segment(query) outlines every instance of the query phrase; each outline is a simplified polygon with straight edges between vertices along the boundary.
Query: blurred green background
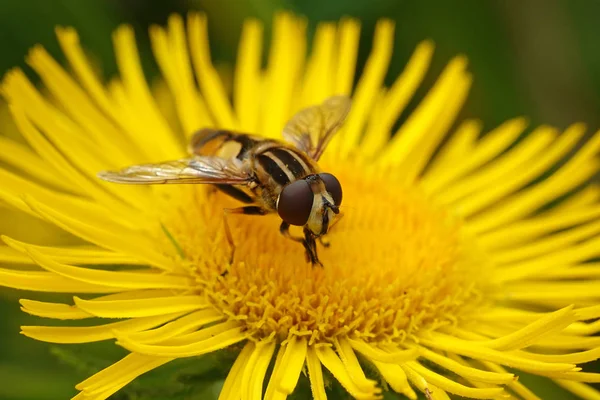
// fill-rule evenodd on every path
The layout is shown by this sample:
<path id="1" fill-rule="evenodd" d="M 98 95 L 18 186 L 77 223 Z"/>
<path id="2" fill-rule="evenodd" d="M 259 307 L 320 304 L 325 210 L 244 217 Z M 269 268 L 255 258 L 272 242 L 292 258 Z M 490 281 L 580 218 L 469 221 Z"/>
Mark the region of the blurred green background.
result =
<path id="1" fill-rule="evenodd" d="M 488 129 L 516 115 L 528 115 L 534 124 L 547 123 L 563 127 L 574 121 L 585 121 L 594 131 L 600 127 L 600 23 L 600 2 L 588 0 L 483 1 L 479 0 L 441 1 L 361 0 L 195 0 L 149 1 L 136 0 L 3 0 L 0 15 L 0 73 L 18 65 L 28 70 L 24 58 L 29 48 L 40 42 L 59 60 L 63 60 L 54 36 L 54 25 L 75 26 L 86 48 L 95 55 L 104 76 L 109 77 L 117 72 L 111 47 L 111 31 L 125 21 L 134 25 L 148 77 L 157 76 L 157 69 L 152 62 L 146 33 L 149 24 L 165 24 L 169 13 L 203 10 L 208 14 L 212 53 L 216 62 L 225 64 L 234 62 L 242 20 L 249 16 L 264 20 L 267 33 L 274 11 L 288 9 L 307 16 L 311 34 L 319 20 L 336 20 L 343 15 L 357 16 L 363 24 L 358 64 L 360 70 L 368 54 L 375 22 L 382 16 L 396 21 L 396 43 L 387 82 L 392 82 L 419 41 L 430 37 L 437 45 L 429 83 L 453 55 L 463 53 L 468 56 L 475 81 L 462 116 L 480 118 Z M 119 349 L 103 345 L 50 347 L 19 335 L 17 326 L 40 324 L 36 318 L 21 314 L 16 300 L 20 297 L 40 299 L 38 295 L 2 289 L 0 295 L 0 399 L 22 400 L 63 399 L 74 395 L 73 385 L 92 371 L 119 357 Z M 568 395 L 542 384 L 535 391 L 544 399 L 569 399 Z M 32 229 L 28 222 L 4 219 L 1 225 L 27 230 Z M 146 398 L 134 390 L 118 398 Z M 82 348 L 92 353 L 82 363 L 78 355 Z M 207 388 L 199 398 L 212 398 L 211 389 Z M 60 301 L 60 296 L 45 296 L 54 300 Z M 15 237 L 28 234 L 16 232 Z"/>

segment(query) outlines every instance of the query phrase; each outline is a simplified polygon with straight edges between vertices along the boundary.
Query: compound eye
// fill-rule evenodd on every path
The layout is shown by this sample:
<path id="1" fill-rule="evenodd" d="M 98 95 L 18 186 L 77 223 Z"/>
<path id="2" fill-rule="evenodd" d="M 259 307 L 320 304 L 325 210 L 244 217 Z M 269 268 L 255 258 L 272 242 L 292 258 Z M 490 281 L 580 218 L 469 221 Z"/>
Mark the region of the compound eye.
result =
<path id="1" fill-rule="evenodd" d="M 309 184 L 306 180 L 302 179 L 293 182 L 284 187 L 279 197 L 278 203 L 277 205 L 278 213 L 282 220 L 292 225 L 301 226 L 305 225 L 308 221 L 312 208 L 314 197 L 313 193 Z"/>
<path id="2" fill-rule="evenodd" d="M 337 178 L 331 174 L 327 173 L 320 173 L 319 176 L 323 181 L 326 189 L 330 194 L 336 206 L 340 206 L 342 201 L 342 190 L 341 185 Z"/>

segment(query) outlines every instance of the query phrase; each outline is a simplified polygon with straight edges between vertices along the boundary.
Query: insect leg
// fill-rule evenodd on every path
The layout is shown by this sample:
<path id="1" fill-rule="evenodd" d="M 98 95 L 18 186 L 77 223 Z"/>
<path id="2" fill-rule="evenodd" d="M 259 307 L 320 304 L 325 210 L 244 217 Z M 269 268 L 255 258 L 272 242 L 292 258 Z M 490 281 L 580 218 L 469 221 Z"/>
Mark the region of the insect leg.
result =
<path id="1" fill-rule="evenodd" d="M 329 225 L 328 231 L 332 229 L 339 221 L 344 215 L 344 213 L 340 211 L 337 215 L 333 222 Z M 321 244 L 322 245 L 326 248 L 330 247 L 330 243 L 324 236 L 320 236 L 318 239 Z"/>
<path id="2" fill-rule="evenodd" d="M 213 186 L 222 192 L 235 199 L 244 203 L 249 204 L 254 202 L 254 199 L 242 190 L 234 186 L 222 184 L 215 184 Z"/>
<path id="3" fill-rule="evenodd" d="M 285 237 L 294 241 L 302 243 L 304 242 L 304 239 L 300 237 L 296 237 L 294 236 L 289 232 L 290 224 L 284 221 L 283 220 L 280 226 L 280 233 Z"/>
<path id="4" fill-rule="evenodd" d="M 323 267 L 323 265 L 318 258 L 315 238 L 313 234 L 309 230 L 305 228 L 304 232 L 306 236 L 302 242 L 305 249 L 306 259 L 314 266 L 316 264 Z"/>
<path id="5" fill-rule="evenodd" d="M 230 258 L 230 264 L 233 262 L 235 253 L 235 246 L 232 234 L 226 217 L 230 214 L 258 215 L 264 215 L 268 213 L 268 211 L 259 206 L 251 206 L 245 206 L 237 208 L 227 208 L 223 210 L 223 217 L 224 227 L 226 235 L 228 242 L 232 249 L 232 252 Z M 222 274 L 226 274 L 227 270 Z"/>

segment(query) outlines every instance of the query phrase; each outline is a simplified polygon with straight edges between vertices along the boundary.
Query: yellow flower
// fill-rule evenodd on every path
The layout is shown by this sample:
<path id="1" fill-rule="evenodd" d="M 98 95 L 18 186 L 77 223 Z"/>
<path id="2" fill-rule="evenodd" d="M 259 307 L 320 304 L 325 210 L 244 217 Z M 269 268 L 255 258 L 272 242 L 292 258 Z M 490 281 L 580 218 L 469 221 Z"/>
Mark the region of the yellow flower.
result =
<path id="1" fill-rule="evenodd" d="M 174 102 L 177 118 L 171 120 L 144 81 L 131 27 L 118 28 L 113 38 L 121 76 L 104 85 L 93 71 L 72 28 L 56 31 L 73 75 L 66 72 L 39 46 L 27 58 L 50 94 L 43 97 L 18 69 L 7 74 L 1 88 L 20 131 L 36 153 L 21 147 L 23 158 L 9 157 L 5 141 L 0 142 L 0 159 L 13 165 L 13 171 L 0 169 L 0 198 L 12 207 L 48 221 L 81 239 L 81 244 L 61 247 L 33 245 L 4 236 L 0 262 L 21 262 L 25 267 L 0 269 L 0 285 L 29 290 L 74 293 L 73 305 L 21 300 L 23 311 L 42 317 L 69 320 L 97 317 L 117 320 L 88 327 L 25 326 L 22 334 L 52 343 L 78 343 L 114 339 L 131 354 L 77 385 L 80 399 L 105 399 L 142 374 L 177 358 L 201 355 L 227 348 L 240 352 L 223 386 L 220 399 L 260 399 L 266 381 L 266 399 L 280 399 L 293 392 L 302 373 L 307 374 L 314 398 L 326 398 L 327 369 L 355 399 L 377 398 L 388 388 L 415 400 L 415 389 L 436 400 L 453 394 L 470 398 L 538 398 L 517 379 L 521 371 L 546 377 L 582 398 L 597 399 L 600 393 L 584 382 L 600 382 L 600 374 L 581 371 L 581 365 L 600 357 L 599 325 L 600 265 L 589 261 L 600 256 L 599 189 L 585 184 L 598 169 L 599 134 L 594 136 L 566 162 L 560 164 L 585 133 L 580 124 L 562 131 L 542 125 L 518 142 L 527 125 L 523 119 L 510 120 L 480 138 L 481 125 L 473 120 L 461 123 L 442 146 L 472 83 L 463 56 L 452 59 L 425 97 L 396 131 L 395 125 L 425 75 L 434 49 L 431 42 L 421 43 L 392 87 L 382 87 L 392 52 L 394 26 L 384 19 L 376 27 L 373 49 L 357 85 L 353 88 L 360 24 L 352 19 L 319 25 L 310 56 L 306 59 L 305 21 L 284 13 L 277 16 L 266 68 L 262 68 L 262 28 L 256 20 L 245 23 L 234 76 L 233 106 L 210 60 L 205 17 L 191 13 L 186 31 L 181 17 L 172 16 L 166 29 L 154 27 L 150 31 L 154 53 Z M 344 127 L 326 150 L 320 166 L 337 175 L 343 185 L 345 217 L 330 231 L 330 247 L 319 251 L 324 268 L 307 265 L 301 246 L 279 235 L 277 216 L 237 216 L 230 221 L 237 250 L 234 262 L 229 266 L 230 249 L 223 231 L 222 209 L 236 204 L 205 185 L 123 186 L 97 180 L 96 172 L 137 163 L 162 161 L 184 156 L 187 137 L 201 127 L 214 126 L 277 137 L 292 113 L 335 94 L 352 95 L 353 108 Z"/>

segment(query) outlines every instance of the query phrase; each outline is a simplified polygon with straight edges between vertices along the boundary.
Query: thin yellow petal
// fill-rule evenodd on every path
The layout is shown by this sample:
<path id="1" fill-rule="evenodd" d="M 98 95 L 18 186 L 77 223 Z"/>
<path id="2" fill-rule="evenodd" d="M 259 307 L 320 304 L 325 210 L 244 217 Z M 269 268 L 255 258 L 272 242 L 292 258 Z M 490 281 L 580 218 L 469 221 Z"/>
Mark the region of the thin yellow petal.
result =
<path id="1" fill-rule="evenodd" d="M 333 91 L 335 66 L 334 51 L 336 44 L 336 34 L 337 28 L 336 24 L 329 22 L 320 22 L 317 27 L 313 41 L 313 47 L 310 59 L 307 64 L 307 68 L 302 89 L 301 102 L 302 106 L 307 106 L 321 103 L 327 98 L 335 94 Z"/>
<path id="2" fill-rule="evenodd" d="M 363 151 L 369 155 L 373 155 L 383 147 L 391 137 L 391 130 L 393 126 L 421 83 L 429 66 L 434 50 L 434 44 L 430 41 L 424 41 L 418 45 L 405 67 L 403 72 L 396 80 L 392 86 L 382 99 L 381 103 L 373 108 L 373 114 L 371 115 L 369 127 L 361 143 L 361 152 Z M 380 113 L 376 117 L 375 113 Z"/>
<path id="3" fill-rule="evenodd" d="M 242 381 L 243 374 L 256 345 L 253 341 L 248 341 L 241 351 L 229 372 L 219 395 L 219 400 L 239 400 L 241 391 Z"/>
<path id="4" fill-rule="evenodd" d="M 82 136 L 89 137 L 117 163 L 128 163 L 130 155 L 131 145 L 124 140 L 120 130 L 105 117 L 91 100 L 86 92 L 79 87 L 69 75 L 50 55 L 42 46 L 35 46 L 27 57 L 27 61 L 42 79 L 44 83 L 54 97 L 73 121 L 77 123 L 77 129 L 86 133 Z"/>
<path id="5" fill-rule="evenodd" d="M 106 209 L 92 200 L 58 192 L 42 186 L 21 176 L 12 173 L 0 168 L 0 179 L 2 182 L 2 190 L 10 193 L 18 200 L 22 203 L 24 207 L 16 207 L 39 218 L 40 216 L 36 214 L 28 207 L 23 202 L 24 196 L 30 196 L 42 202 L 48 206 L 63 210 L 69 210 L 70 214 L 74 217 L 80 218 L 95 224 L 111 225 L 116 229 L 126 229 L 136 222 L 135 218 L 119 220 L 119 222 L 114 218 L 106 216 Z"/>
<path id="6" fill-rule="evenodd" d="M 559 385 L 577 396 L 582 399 L 589 400 L 600 400 L 600 392 L 591 386 L 580 382 L 575 382 L 567 380 L 556 379 L 555 382 Z"/>
<path id="7" fill-rule="evenodd" d="M 545 172 L 569 152 L 585 132 L 585 127 L 576 123 L 570 127 L 555 141 L 551 147 L 519 174 L 513 174 L 508 178 L 501 181 L 491 182 L 487 190 L 478 192 L 459 202 L 462 215 L 469 216 L 483 209 L 524 186 Z M 505 210 L 495 205 L 487 212 L 485 212 L 470 220 L 471 227 L 478 233 L 484 232 L 500 225 L 505 220 L 493 218 L 500 212 Z"/>
<path id="8" fill-rule="evenodd" d="M 339 143 L 342 156 L 349 154 L 352 149 L 354 149 L 359 142 L 370 112 L 374 104 L 377 95 L 387 72 L 393 48 L 394 32 L 394 23 L 390 20 L 380 20 L 376 26 L 373 41 L 373 49 L 368 59 L 363 73 L 356 87 L 353 97 L 352 110 L 345 125 L 344 131 L 339 135 L 337 139 Z M 335 146 L 335 142 L 331 143 Z"/>
<path id="9" fill-rule="evenodd" d="M 248 335 L 242 328 L 236 327 L 207 339 L 185 345 L 175 346 L 153 345 L 141 344 L 133 341 L 126 337 L 119 337 L 117 343 L 129 350 L 135 352 L 162 357 L 190 357 L 210 353 L 222 349 L 246 339 Z"/>
<path id="10" fill-rule="evenodd" d="M 409 384 L 407 376 L 403 369 L 398 365 L 385 363 L 375 360 L 371 360 L 380 372 L 382 376 L 392 389 L 398 393 L 404 394 L 407 397 L 412 400 L 416 400 L 417 396 L 416 394 Z"/>
<path id="11" fill-rule="evenodd" d="M 65 320 L 73 320 L 91 318 L 94 316 L 72 305 L 37 301 L 33 300 L 21 299 L 19 301 L 21 305 L 21 310 L 29 314 L 45 318 L 49 318 Z"/>
<path id="12" fill-rule="evenodd" d="M 524 400 L 542 400 L 536 395 L 529 389 L 521 383 L 515 380 L 507 385 L 507 386 Z M 491 362 L 483 361 L 480 363 L 485 366 L 488 370 L 493 371 L 499 373 L 508 373 L 503 367 Z"/>
<path id="13" fill-rule="evenodd" d="M 154 316 L 179 312 L 186 312 L 204 308 L 208 306 L 205 300 L 202 296 L 186 295 L 182 296 L 166 297 L 158 297 L 142 299 L 114 300 L 84 300 L 74 296 L 75 304 L 81 309 L 98 317 L 107 318 L 133 318 Z"/>
<path id="14" fill-rule="evenodd" d="M 575 265 L 600 256 L 600 237 L 595 237 L 591 239 L 563 249 L 560 248 L 543 256 L 502 268 L 502 273 L 497 277 L 497 281 L 502 282 L 512 281 L 528 277 L 532 277 L 543 271 L 570 265 Z M 550 296 L 564 297 L 573 291 L 564 290 L 554 294 L 549 293 Z M 526 290 L 522 293 L 518 293 L 518 296 L 532 297 L 533 289 L 528 295 Z M 509 296 L 517 295 L 517 291 L 513 289 Z M 579 294 L 585 296 L 586 293 Z M 515 300 L 518 297 L 514 296 Z"/>
<path id="15" fill-rule="evenodd" d="M 447 357 L 424 348 L 420 348 L 420 352 L 423 358 L 427 359 L 456 374 L 470 380 L 495 384 L 506 384 L 512 382 L 515 378 L 514 374 L 506 373 L 499 373 L 487 371 L 463 365 Z"/>
<path id="16" fill-rule="evenodd" d="M 160 345 L 171 346 L 178 346 L 185 345 L 205 340 L 215 336 L 216 335 L 229 331 L 235 328 L 238 328 L 242 325 L 238 322 L 233 320 L 226 320 L 225 322 L 221 322 L 190 333 L 183 334 L 162 341 Z M 148 338 L 144 338 L 145 341 Z"/>
<path id="17" fill-rule="evenodd" d="M 600 207 L 596 206 L 591 206 L 567 213 L 563 213 L 555 215 L 544 215 L 527 219 L 509 224 L 496 230 L 484 233 L 480 235 L 479 241 L 486 249 L 493 250 L 510 246 L 516 244 L 521 244 L 554 231 L 595 220 L 600 216 Z"/>
<path id="18" fill-rule="evenodd" d="M 288 395 L 293 392 L 297 384 L 306 357 L 307 347 L 307 340 L 303 338 L 298 338 L 294 336 L 286 343 L 282 363 L 282 368 L 278 371 L 274 371 L 273 378 L 276 390 Z"/>
<path id="19" fill-rule="evenodd" d="M 37 213 L 41 215 L 46 219 L 61 228 L 88 241 L 115 251 L 130 254 L 134 253 L 141 259 L 153 266 L 168 270 L 172 270 L 172 263 L 161 255 L 155 252 L 154 247 L 149 238 L 129 231 L 130 235 L 125 235 L 125 228 L 115 231 L 110 229 L 105 229 L 106 223 L 101 227 L 95 225 L 91 226 L 86 218 L 86 222 L 76 219 L 64 212 L 52 209 L 41 203 L 30 198 L 27 198 L 27 204 Z"/>
<path id="20" fill-rule="evenodd" d="M 25 113 L 25 105 L 19 105 L 15 103 L 9 106 L 14 119 L 20 131 L 37 153 L 53 166 L 63 176 L 77 186 L 84 192 L 101 204 L 107 205 L 113 209 L 113 213 L 121 216 L 131 214 L 131 209 L 143 209 L 145 205 L 143 201 L 143 194 L 149 193 L 147 188 L 117 188 L 107 182 L 101 182 L 96 176 L 97 172 L 108 167 L 108 163 L 97 160 L 90 153 L 90 148 L 95 148 L 93 144 L 87 145 L 87 151 L 82 151 L 83 145 L 76 148 L 74 142 L 63 137 L 63 142 L 54 140 L 55 136 L 61 137 L 60 128 L 39 122 L 46 128 L 51 127 L 53 131 L 45 131 L 46 136 L 35 126 Z M 46 135 L 51 136 L 53 140 L 52 143 Z M 77 153 L 77 160 L 72 156 Z M 84 163 L 87 168 L 81 168 Z M 68 159 L 64 154 L 69 154 Z"/>
<path id="21" fill-rule="evenodd" d="M 469 151 L 462 154 L 456 154 L 456 162 L 452 164 L 452 168 L 447 168 L 443 170 L 439 170 L 437 175 L 429 174 L 424 179 L 424 185 L 432 192 L 437 191 L 445 187 L 452 187 L 450 184 L 465 175 L 477 169 L 503 152 L 514 143 L 518 136 L 523 132 L 527 125 L 526 119 L 521 118 L 516 118 L 505 122 L 493 130 L 487 133 L 483 139 L 473 148 L 465 146 L 463 149 Z M 481 129 L 477 124 L 471 127 L 472 131 L 468 130 L 464 134 L 469 137 Z"/>
<path id="22" fill-rule="evenodd" d="M 169 33 L 159 26 L 150 26 L 150 32 L 151 42 L 154 55 L 174 99 L 176 111 L 186 137 L 190 136 L 195 132 L 203 127 L 212 126 L 213 123 L 208 114 L 205 103 L 196 89 L 190 65 L 190 61 L 187 53 L 186 42 L 182 36 L 183 32 L 183 23 L 180 16 L 172 16 L 169 20 Z"/>
<path id="23" fill-rule="evenodd" d="M 472 76 L 468 74 L 463 74 L 455 83 L 450 98 L 446 100 L 443 109 L 422 139 L 420 144 L 399 164 L 398 168 L 403 169 L 402 176 L 406 181 L 413 181 L 423 174 L 423 170 L 446 135 L 451 126 L 454 122 L 466 99 L 472 83 Z"/>
<path id="24" fill-rule="evenodd" d="M 125 289 L 186 289 L 191 287 L 192 283 L 188 277 L 183 276 L 169 275 L 153 271 L 149 268 L 132 271 L 108 271 L 78 267 L 68 265 L 59 263 L 31 248 L 27 247 L 26 250 L 28 255 L 41 267 L 56 274 L 79 281 L 94 284 L 104 284 Z"/>
<path id="25" fill-rule="evenodd" d="M 83 343 L 99 341 L 110 339 L 115 337 L 115 330 L 125 333 L 129 333 L 141 331 L 155 327 L 178 317 L 182 313 L 176 313 L 172 314 L 162 315 L 150 317 L 137 318 L 106 324 L 94 326 L 76 327 L 21 326 L 21 333 L 26 336 L 41 341 L 53 343 Z"/>
<path id="26" fill-rule="evenodd" d="M 494 181 L 505 179 L 515 173 L 521 168 L 529 163 L 547 149 L 557 137 L 555 130 L 548 127 L 540 127 L 532 132 L 529 136 L 512 149 L 496 159 L 492 162 L 480 168 L 468 176 L 454 182 L 444 190 L 436 194 L 445 202 L 450 204 L 473 193 L 483 190 Z M 468 155 L 462 154 L 461 157 L 469 157 Z M 429 190 L 436 189 L 429 186 Z"/>
<path id="27" fill-rule="evenodd" d="M 43 255 L 48 257 L 55 261 L 60 263 L 106 265 L 145 265 L 146 263 L 138 260 L 133 257 L 113 252 L 94 246 L 83 245 L 75 246 L 42 246 L 34 245 L 15 240 L 6 236 L 0 235 L 0 239 L 11 247 L 0 247 L 0 261 L 5 254 L 8 257 L 16 257 L 15 252 L 28 259 L 27 263 L 31 263 L 31 259 L 26 255 L 26 248 L 32 249 Z"/>
<path id="28" fill-rule="evenodd" d="M 369 383 L 368 387 L 363 387 L 355 382 L 344 364 L 333 350 L 329 347 L 320 347 L 315 349 L 318 358 L 321 362 L 333 375 L 348 392 L 352 396 L 358 399 L 369 399 L 376 398 L 380 391 L 375 382 L 370 380 L 365 380 Z"/>
<path id="29" fill-rule="evenodd" d="M 205 98 L 210 98 L 207 104 L 218 126 L 227 129 L 238 129 L 238 124 L 233 113 L 232 107 L 218 73 L 211 63 L 206 18 L 203 14 L 191 13 L 188 20 L 188 32 L 190 51 L 196 75 L 196 78 L 199 83 Z M 170 24 L 175 24 L 178 17 L 171 17 Z"/>
<path id="30" fill-rule="evenodd" d="M 276 345 L 276 340 L 271 340 L 267 342 L 259 342 L 257 343 L 245 369 L 242 380 L 241 395 L 241 400 L 262 400 L 263 386 L 266 372 L 273 355 Z"/>
<path id="31" fill-rule="evenodd" d="M 158 328 L 154 329 L 146 330 L 135 333 L 125 332 L 121 332 L 117 327 L 118 334 L 125 336 L 137 342 L 147 344 L 157 343 L 194 330 L 205 325 L 223 320 L 225 316 L 219 311 L 212 308 L 193 312 L 183 317 L 168 323 Z"/>
<path id="32" fill-rule="evenodd" d="M 433 385 L 428 383 L 424 378 L 413 369 L 405 365 L 400 366 L 404 371 L 408 379 L 412 384 L 429 398 L 432 400 L 450 400 L 450 397 L 441 389 Z"/>
<path id="33" fill-rule="evenodd" d="M 469 341 L 465 341 L 438 333 L 431 333 L 432 339 L 421 338 L 421 343 L 428 347 L 451 352 L 480 360 L 489 361 L 525 370 L 534 371 L 538 370 L 543 371 L 571 371 L 576 365 L 564 363 L 546 363 L 521 357 L 516 355 L 511 352 L 503 352 L 479 346 L 475 342 Z"/>
<path id="34" fill-rule="evenodd" d="M 574 166 L 569 163 L 564 166 L 558 172 L 534 186 L 526 189 L 522 191 L 496 206 L 485 215 L 477 219 L 477 228 L 480 232 L 500 226 L 508 222 L 518 220 L 534 212 L 558 198 L 590 180 L 600 169 L 600 161 L 595 160 L 591 160 L 586 163 Z"/>
<path id="35" fill-rule="evenodd" d="M 455 86 L 464 76 L 464 70 L 468 61 L 463 57 L 457 57 L 449 63 L 438 79 L 433 89 L 431 89 L 425 98 L 407 120 L 396 133 L 379 161 L 384 165 L 398 165 L 405 162 L 412 152 L 419 150 L 419 147 L 428 131 L 433 128 L 439 115 L 443 112 L 445 106 L 450 97 Z"/>
<path id="36" fill-rule="evenodd" d="M 34 177 L 44 183 L 52 186 L 66 192 L 72 192 L 78 189 L 59 177 L 58 173 L 38 156 L 26 147 L 18 143 L 3 136 L 0 136 L 0 161 L 14 166 L 30 176 Z"/>
<path id="37" fill-rule="evenodd" d="M 565 248 L 573 244 L 590 238 L 596 236 L 600 233 L 600 221 L 583 225 L 561 232 L 554 234 L 549 237 L 541 239 L 535 242 L 518 247 L 509 249 L 505 251 L 499 251 L 494 255 L 495 262 L 500 265 L 505 264 L 512 264 L 524 260 L 547 254 L 559 248 Z"/>
<path id="38" fill-rule="evenodd" d="M 309 347 L 307 351 L 307 356 L 306 361 L 310 382 L 312 395 L 315 400 L 327 400 L 327 396 L 325 390 L 325 384 L 322 371 L 321 363 L 314 347 Z"/>
<path id="39" fill-rule="evenodd" d="M 446 172 L 450 169 L 454 169 L 454 166 L 462 163 L 465 159 L 466 154 L 474 154 L 478 148 L 477 140 L 482 129 L 482 123 L 477 120 L 467 119 L 469 120 L 462 121 L 448 140 L 440 149 L 438 154 L 432 159 L 430 164 L 421 179 L 421 184 L 428 192 L 432 193 L 440 189 L 447 182 L 437 177 L 444 177 Z M 452 177 L 446 177 L 446 179 L 452 179 Z"/>
<path id="40" fill-rule="evenodd" d="M 240 129 L 249 132 L 258 132 L 258 127 L 260 102 L 256 98 L 256 94 L 260 92 L 261 82 L 261 68 L 263 25 L 257 20 L 249 19 L 244 22 L 238 50 L 235 73 L 234 96 L 234 102 L 236 115 L 238 116 Z"/>
<path id="41" fill-rule="evenodd" d="M 130 104 L 137 110 L 136 115 L 145 115 L 145 118 L 137 119 L 138 128 L 135 133 L 140 136 L 140 141 L 143 137 L 148 151 L 158 159 L 174 159 L 181 155 L 182 150 L 169 126 L 163 118 L 151 94 L 144 77 L 137 51 L 133 30 L 130 26 L 120 26 L 113 35 L 113 41 L 117 63 Z M 146 134 L 152 131 L 152 135 Z"/>
<path id="42" fill-rule="evenodd" d="M 88 394 L 99 394 L 113 388 L 120 388 L 142 374 L 158 367 L 172 360 L 169 358 L 161 358 L 132 353 L 122 359 L 75 386 L 79 390 L 85 391 Z"/>
<path id="43" fill-rule="evenodd" d="M 366 378 L 365 374 L 351 345 L 347 339 L 343 338 L 334 339 L 334 343 L 338 354 L 348 373 L 356 385 L 363 391 L 368 391 L 372 389 L 373 385 L 373 381 Z"/>
<path id="44" fill-rule="evenodd" d="M 413 361 L 404 364 L 420 375 L 429 383 L 431 383 L 447 392 L 469 398 L 486 399 L 493 398 L 500 395 L 504 391 L 503 388 L 473 388 L 465 386 L 450 379 L 436 373 L 423 366 L 417 362 Z"/>
<path id="45" fill-rule="evenodd" d="M 385 363 L 400 363 L 413 360 L 417 358 L 419 353 L 417 349 L 397 350 L 399 351 L 390 352 L 384 351 L 359 340 L 348 339 L 348 341 L 353 348 L 369 359 L 379 361 Z"/>
<path id="46" fill-rule="evenodd" d="M 270 49 L 266 79 L 266 97 L 261 108 L 262 119 L 260 127 L 265 136 L 279 139 L 283 127 L 291 115 L 292 98 L 304 64 L 306 45 L 306 22 L 287 13 L 280 13 L 275 16 L 273 31 L 273 39 Z"/>
<path id="47" fill-rule="evenodd" d="M 343 18 L 340 23 L 338 29 L 339 43 L 337 59 L 337 70 L 334 75 L 335 81 L 334 93 L 342 95 L 350 95 L 354 82 L 354 76 L 356 69 L 356 61 L 358 50 L 358 46 L 360 35 L 360 23 L 357 19 L 351 18 Z"/>
<path id="48" fill-rule="evenodd" d="M 498 350 L 513 350 L 523 348 L 533 344 L 539 339 L 546 336 L 562 330 L 576 320 L 576 315 L 573 310 L 573 306 L 569 306 L 557 311 L 547 314 L 536 321 L 512 333 L 493 340 L 479 342 L 478 345 Z"/>
<path id="49" fill-rule="evenodd" d="M 275 362 L 271 376 L 268 383 L 264 398 L 267 400 L 284 400 L 287 398 L 287 394 L 279 391 L 278 386 L 278 381 L 275 379 L 279 376 L 287 369 L 285 364 L 282 363 L 287 346 L 286 344 L 281 344 L 276 356 Z M 301 361 L 304 363 L 304 360 Z"/>
<path id="50" fill-rule="evenodd" d="M 81 83 L 101 111 L 111 118 L 109 119 L 122 128 L 120 117 L 117 106 L 112 101 L 109 97 L 105 88 L 99 79 L 92 67 L 92 63 L 88 60 L 84 51 L 81 47 L 77 33 L 74 28 L 67 28 L 57 27 L 56 32 L 60 45 L 71 67 Z M 110 139 L 127 154 L 136 158 L 145 150 L 142 146 L 135 146 L 134 143 L 127 134 L 130 127 L 124 127 L 121 131 L 124 135 L 111 135 Z M 102 125 L 96 128 L 103 129 L 108 128 Z"/>
<path id="51" fill-rule="evenodd" d="M 0 285 L 17 289 L 44 292 L 71 293 L 110 293 L 123 291 L 123 289 L 109 286 L 89 284 L 67 278 L 48 272 L 15 270 L 9 269 L 0 269 Z"/>

